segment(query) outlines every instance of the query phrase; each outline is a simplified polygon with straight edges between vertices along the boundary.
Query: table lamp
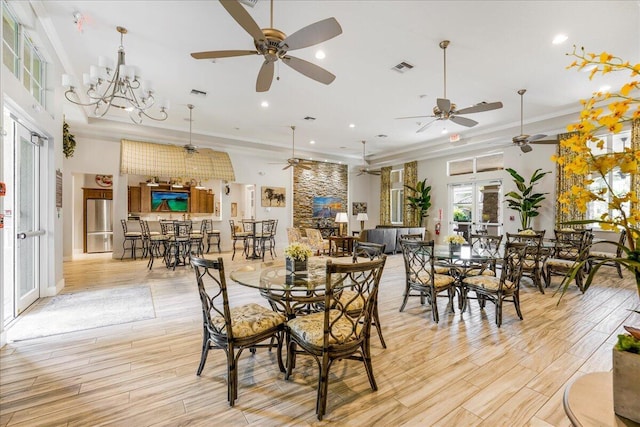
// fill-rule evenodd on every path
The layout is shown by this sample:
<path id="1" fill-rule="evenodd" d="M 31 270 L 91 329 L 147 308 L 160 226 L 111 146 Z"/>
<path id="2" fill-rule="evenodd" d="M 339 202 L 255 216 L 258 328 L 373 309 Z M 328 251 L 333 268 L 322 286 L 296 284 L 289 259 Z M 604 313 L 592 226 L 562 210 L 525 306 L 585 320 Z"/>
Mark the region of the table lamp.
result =
<path id="1" fill-rule="evenodd" d="M 341 236 L 345 235 L 342 231 L 342 224 L 347 223 L 348 223 L 348 217 L 346 212 L 341 212 L 337 213 L 335 218 L 335 222 L 339 224 L 339 235 Z"/>
<path id="2" fill-rule="evenodd" d="M 360 220 L 361 229 L 361 233 L 364 229 L 364 222 L 368 220 L 368 215 L 365 213 L 358 213 L 356 218 L 359 222 Z"/>

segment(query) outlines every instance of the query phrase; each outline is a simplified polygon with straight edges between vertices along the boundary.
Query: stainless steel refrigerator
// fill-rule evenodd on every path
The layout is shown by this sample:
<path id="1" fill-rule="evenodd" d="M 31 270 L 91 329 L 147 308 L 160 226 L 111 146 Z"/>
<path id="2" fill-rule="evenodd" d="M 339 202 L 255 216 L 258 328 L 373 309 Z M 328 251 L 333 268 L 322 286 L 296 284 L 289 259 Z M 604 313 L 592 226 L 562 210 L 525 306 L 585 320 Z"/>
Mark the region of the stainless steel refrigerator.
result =
<path id="1" fill-rule="evenodd" d="M 90 199 L 86 201 L 86 217 L 87 232 L 86 237 L 87 249 L 87 253 L 108 252 L 112 252 L 113 234 L 112 209 L 112 200 L 104 199 Z"/>

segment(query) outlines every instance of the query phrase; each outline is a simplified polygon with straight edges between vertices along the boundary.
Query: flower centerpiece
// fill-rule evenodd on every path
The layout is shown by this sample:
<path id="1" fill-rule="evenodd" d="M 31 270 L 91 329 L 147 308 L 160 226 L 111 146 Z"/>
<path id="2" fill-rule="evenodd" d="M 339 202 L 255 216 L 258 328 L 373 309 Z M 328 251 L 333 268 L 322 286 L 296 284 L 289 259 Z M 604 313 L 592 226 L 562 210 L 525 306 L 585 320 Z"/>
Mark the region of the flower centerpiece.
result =
<path id="1" fill-rule="evenodd" d="M 286 267 L 287 271 L 291 273 L 297 271 L 302 271 L 307 270 L 307 262 L 308 258 L 312 256 L 313 253 L 310 247 L 304 244 L 298 243 L 292 243 L 284 249 L 284 253 L 286 258 Z"/>
<path id="2" fill-rule="evenodd" d="M 609 207 L 600 217 L 566 222 L 567 226 L 590 224 L 598 224 L 604 230 L 625 230 L 628 237 L 628 246 L 615 242 L 606 242 L 622 249 L 622 256 L 607 261 L 617 263 L 632 273 L 635 279 L 638 292 L 640 296 L 640 214 L 638 182 L 640 178 L 640 145 L 637 140 L 640 136 L 640 63 L 633 65 L 606 52 L 599 54 L 585 52 L 584 48 L 577 50 L 574 45 L 574 51 L 568 55 L 576 59 L 566 68 L 590 69 L 590 77 L 616 72 L 629 72 L 631 79 L 618 90 L 610 92 L 596 91 L 590 99 L 581 101 L 583 106 L 579 121 L 567 127 L 574 135 L 561 141 L 561 145 L 570 149 L 573 154 L 566 156 L 557 156 L 553 159 L 564 167 L 566 173 L 587 177 L 582 183 L 557 196 L 568 214 L 570 204 L 574 204 L 580 212 L 586 212 L 588 202 L 606 203 Z M 640 355 L 634 353 L 640 348 L 640 330 L 625 325 L 628 334 L 619 335 L 619 344 L 613 349 L 613 390 L 614 410 L 619 415 L 640 422 L 640 384 L 637 380 L 640 375 Z M 623 151 L 609 152 L 604 151 L 604 142 L 596 133 L 603 132 L 620 133 L 630 121 L 632 125 L 631 145 L 624 147 Z M 588 266 L 593 265 L 584 284 L 585 292 L 592 283 L 595 275 L 606 260 L 585 260 L 575 265 L 567 274 L 561 285 L 563 293 L 579 271 Z M 631 184 L 626 192 L 615 187 L 610 180 L 613 171 L 630 179 Z"/>
<path id="3" fill-rule="evenodd" d="M 445 237 L 445 241 L 449 243 L 450 250 L 460 250 L 460 246 L 463 244 L 467 243 L 467 242 L 463 236 L 456 234 L 452 235 L 449 235 Z"/>

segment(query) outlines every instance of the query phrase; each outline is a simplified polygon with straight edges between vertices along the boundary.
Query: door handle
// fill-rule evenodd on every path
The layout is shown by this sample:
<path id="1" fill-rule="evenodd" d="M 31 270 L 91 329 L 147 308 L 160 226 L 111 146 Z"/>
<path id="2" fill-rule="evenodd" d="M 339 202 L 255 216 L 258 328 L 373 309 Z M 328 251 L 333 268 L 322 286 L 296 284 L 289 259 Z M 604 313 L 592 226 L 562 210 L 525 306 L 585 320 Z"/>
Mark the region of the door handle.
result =
<path id="1" fill-rule="evenodd" d="M 30 231 L 17 233 L 17 238 L 20 239 L 25 239 L 31 237 L 41 236 L 46 234 L 47 233 L 43 230 L 39 230 L 35 231 Z"/>

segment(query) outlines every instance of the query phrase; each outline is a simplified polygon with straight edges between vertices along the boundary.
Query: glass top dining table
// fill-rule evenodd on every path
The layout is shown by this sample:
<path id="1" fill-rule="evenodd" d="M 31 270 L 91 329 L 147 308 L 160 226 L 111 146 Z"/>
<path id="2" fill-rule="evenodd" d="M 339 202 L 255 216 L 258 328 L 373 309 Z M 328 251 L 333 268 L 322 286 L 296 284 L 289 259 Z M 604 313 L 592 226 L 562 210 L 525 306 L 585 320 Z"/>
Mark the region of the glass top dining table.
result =
<path id="1" fill-rule="evenodd" d="M 293 318 L 297 314 L 318 311 L 320 304 L 324 302 L 326 287 L 326 265 L 328 257 L 319 256 L 309 258 L 307 264 L 307 270 L 295 272 L 288 272 L 284 261 L 280 260 L 245 266 L 231 272 L 230 277 L 233 282 L 259 290 L 261 295 L 267 299 L 273 309 L 283 313 L 289 318 Z M 332 262 L 341 262 L 335 259 L 331 259 Z"/>

